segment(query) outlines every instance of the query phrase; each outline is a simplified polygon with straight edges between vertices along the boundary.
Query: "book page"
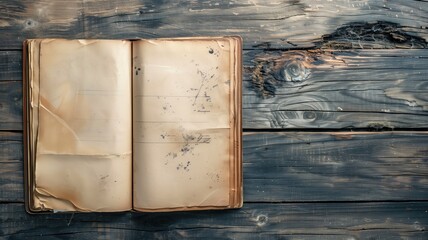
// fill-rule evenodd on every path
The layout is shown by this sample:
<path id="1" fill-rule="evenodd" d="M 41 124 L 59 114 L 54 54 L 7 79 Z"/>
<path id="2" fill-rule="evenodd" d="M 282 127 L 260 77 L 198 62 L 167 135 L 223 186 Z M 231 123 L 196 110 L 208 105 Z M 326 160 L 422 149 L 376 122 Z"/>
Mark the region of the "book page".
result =
<path id="1" fill-rule="evenodd" d="M 230 157 L 230 62 L 231 54 L 229 41 L 223 38 L 211 39 L 197 39 L 199 40 L 171 39 L 144 40 L 133 42 L 133 93 L 133 120 L 134 160 L 133 164 L 134 192 L 134 209 L 148 211 L 156 209 L 183 209 L 202 206 L 222 207 L 229 206 L 230 175 L 229 171 Z"/>
<path id="2" fill-rule="evenodd" d="M 28 118 L 28 122 L 25 122 L 26 131 L 23 136 L 28 139 L 29 143 L 23 151 L 27 150 L 28 156 L 27 162 L 24 162 L 25 166 L 24 168 L 26 172 L 24 174 L 26 178 L 26 194 L 28 202 L 26 205 L 27 209 L 34 209 L 34 193 L 35 187 L 33 182 L 35 174 L 34 169 L 37 140 L 38 123 L 39 87 L 39 74 L 40 44 L 41 40 L 31 39 L 33 40 L 28 40 L 27 50 L 24 52 L 27 54 L 28 60 L 24 59 L 24 65 L 26 77 L 27 82 L 23 82 L 25 91 L 23 94 L 23 100 L 28 102 L 24 102 L 25 109 L 23 109 L 23 114 L 27 113 Z M 24 136 L 26 132 L 27 136 Z"/>
<path id="3" fill-rule="evenodd" d="M 35 160 L 35 180 L 34 207 L 44 210 L 49 209 L 61 211 L 124 211 L 132 208 L 132 153 L 131 54 L 131 42 L 119 40 L 69 40 L 51 39 L 41 40 L 39 61 L 40 71 L 38 84 L 39 94 L 36 108 L 38 112 L 38 123 Z"/>

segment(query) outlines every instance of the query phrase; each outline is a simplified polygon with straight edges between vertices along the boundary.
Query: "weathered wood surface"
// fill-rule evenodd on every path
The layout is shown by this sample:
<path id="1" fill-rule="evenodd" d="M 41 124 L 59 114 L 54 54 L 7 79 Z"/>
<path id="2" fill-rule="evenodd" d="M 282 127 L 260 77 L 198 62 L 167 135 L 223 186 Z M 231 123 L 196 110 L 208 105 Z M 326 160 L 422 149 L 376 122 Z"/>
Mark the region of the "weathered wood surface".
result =
<path id="1" fill-rule="evenodd" d="M 23 201 L 24 196 L 23 191 L 24 184 L 23 182 L 24 178 L 23 173 L 23 144 L 22 133 L 0 131 L 0 206 L 2 202 L 17 201 Z"/>
<path id="2" fill-rule="evenodd" d="M 428 127 L 428 50 L 354 50 L 350 51 L 322 50 L 312 50 L 274 51 L 255 53 L 256 51 L 246 52 L 245 61 L 245 74 L 243 100 L 244 127 L 249 128 L 424 128 Z"/>
<path id="3" fill-rule="evenodd" d="M 428 49 L 410 50 L 342 50 L 316 50 L 270 51 L 244 51 L 245 66 L 243 101 L 243 118 L 244 128 L 326 128 L 330 129 L 341 128 L 428 128 Z M 0 114 L 0 130 L 22 130 L 22 110 L 21 83 L 13 80 L 21 80 L 21 51 L 9 51 L 0 53 Z"/>
<path id="4" fill-rule="evenodd" d="M 382 201 L 412 199 L 428 200 L 428 158 L 427 133 L 418 132 L 398 133 L 387 132 L 381 133 L 341 133 L 337 132 L 327 133 L 292 133 L 248 133 L 244 139 L 244 167 L 245 199 L 249 201 L 264 201 L 268 202 L 285 201 Z"/>
<path id="5" fill-rule="evenodd" d="M 195 1 L 107 0 L 34 1 L 0 0 L 0 239 L 119 239 L 150 238 L 310 239 L 428 239 L 428 144 L 428 89 L 428 2 L 415 0 L 366 0 L 362 1 L 300 0 L 263 1 L 259 0 Z M 241 35 L 244 39 L 244 94 L 243 98 L 244 142 L 244 208 L 239 210 L 167 213 L 65 214 L 30 216 L 24 212 L 23 193 L 21 44 L 24 39 L 52 37 L 75 38 L 145 38 L 212 35 Z M 382 130 L 398 128 L 399 132 L 360 132 L 364 130 Z M 270 132 L 250 132 L 254 129 L 265 129 Z M 349 129 L 358 132 L 343 132 Z M 335 129 L 341 132 L 327 132 Z"/>
<path id="6" fill-rule="evenodd" d="M 245 202 L 267 202 L 351 201 L 383 201 L 428 200 L 428 132 L 385 132 L 381 133 L 363 132 L 324 132 L 320 133 L 292 132 L 290 133 L 245 133 L 244 138 L 244 196 Z M 23 202 L 22 133 L 0 132 L 0 160 L 2 164 L 0 171 L 0 201 Z"/>
<path id="7" fill-rule="evenodd" d="M 22 81 L 0 81 L 0 130 L 22 130 Z"/>
<path id="8" fill-rule="evenodd" d="M 0 81 L 15 80 L 22 80 L 22 52 L 20 51 L 1 51 L 1 48 L 0 50 Z"/>
<path id="9" fill-rule="evenodd" d="M 265 1 L 261 0 L 243 1 L 234 0 L 230 1 L 147 1 L 131 0 L 125 4 L 120 0 L 106 0 L 100 1 L 90 0 L 52 1 L 48 0 L 36 1 L 29 0 L 21 1 L 0 1 L 0 49 L 20 49 L 22 41 L 27 38 L 46 37 L 89 38 L 145 38 L 178 36 L 241 35 L 245 40 L 245 48 L 301 48 L 322 45 L 325 37 L 335 46 L 350 46 L 363 45 L 368 41 L 370 46 L 379 42 L 381 47 L 419 48 L 425 46 L 428 38 L 428 17 L 428 5 L 427 1 L 409 0 L 384 1 L 380 0 L 354 1 L 324 1 L 301 0 Z M 379 35 L 378 25 L 373 28 L 360 28 L 356 22 L 370 22 L 375 23 L 379 21 L 392 23 Z M 349 25 L 351 31 L 325 36 Z M 408 38 L 403 35 L 403 31 L 411 33 L 412 37 Z"/>
<path id="10" fill-rule="evenodd" d="M 397 203 L 356 203 L 351 205 L 346 203 L 303 203 L 275 204 L 257 203 L 247 204 L 240 210 L 161 213 L 73 214 L 40 215 L 32 216 L 25 213 L 23 204 L 19 203 L 0 204 L 0 236 L 7 237 L 11 239 L 187 239 L 191 238 L 212 239 L 340 239 L 377 239 L 381 240 L 402 239 L 414 239 L 425 240 L 427 236 L 428 217 L 426 204 L 419 202 L 399 202 Z"/>

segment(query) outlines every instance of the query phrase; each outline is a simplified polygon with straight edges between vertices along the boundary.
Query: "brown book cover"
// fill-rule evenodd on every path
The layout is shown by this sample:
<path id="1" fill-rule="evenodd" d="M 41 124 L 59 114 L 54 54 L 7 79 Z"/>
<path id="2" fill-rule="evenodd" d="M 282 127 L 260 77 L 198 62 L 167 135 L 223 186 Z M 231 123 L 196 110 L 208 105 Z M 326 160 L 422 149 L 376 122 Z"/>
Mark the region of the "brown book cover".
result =
<path id="1" fill-rule="evenodd" d="M 242 39 L 238 37 L 197 37 L 183 38 L 124 40 L 101 40 L 31 39 L 24 41 L 23 52 L 24 152 L 26 209 L 30 213 L 55 212 L 103 212 L 136 211 L 148 212 L 240 208 L 243 202 L 242 179 Z"/>

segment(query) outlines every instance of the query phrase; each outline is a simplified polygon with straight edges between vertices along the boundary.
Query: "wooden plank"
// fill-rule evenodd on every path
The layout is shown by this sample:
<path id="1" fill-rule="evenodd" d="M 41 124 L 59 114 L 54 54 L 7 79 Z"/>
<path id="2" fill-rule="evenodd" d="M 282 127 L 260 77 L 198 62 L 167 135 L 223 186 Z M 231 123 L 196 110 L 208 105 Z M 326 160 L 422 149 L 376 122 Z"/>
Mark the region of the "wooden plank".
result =
<path id="1" fill-rule="evenodd" d="M 245 49 L 260 48 L 301 48 L 319 46 L 339 48 L 371 47 L 378 48 L 424 48 L 428 37 L 428 18 L 428 5 L 427 1 L 407 0 L 384 1 L 380 0 L 356 1 L 333 1 L 325 0 L 314 2 L 310 0 L 302 0 L 297 2 L 293 0 L 274 1 L 252 0 L 254 1 L 236 0 L 220 2 L 216 1 L 145 1 L 133 0 L 124 4 L 119 0 L 109 0 L 97 1 L 93 0 L 51 1 L 47 0 L 35 1 L 26 0 L 22 1 L 0 1 L 1 14 L 0 19 L 0 49 L 20 49 L 22 41 L 27 38 L 53 37 L 76 38 L 143 38 L 183 36 L 240 35 L 245 39 Z"/>
<path id="2" fill-rule="evenodd" d="M 0 81 L 0 130 L 22 130 L 22 81 Z"/>
<path id="3" fill-rule="evenodd" d="M 22 76 L 23 78 L 22 71 L 22 51 L 20 50 L 14 50 L 10 51 L 0 51 L 0 82 L 3 81 L 22 81 Z"/>
<path id="4" fill-rule="evenodd" d="M 416 199 L 421 200 L 428 200 L 428 162 L 427 132 L 383 132 L 379 133 L 363 132 L 302 133 L 290 132 L 288 133 L 249 133 L 244 136 L 244 186 L 245 200 L 261 202 L 291 201 L 376 201 Z"/>
<path id="5" fill-rule="evenodd" d="M 428 128 L 428 86 L 427 82 L 428 70 L 428 50 L 355 50 L 351 51 L 321 50 L 265 51 L 244 51 L 245 71 L 243 89 L 243 116 L 244 128 L 325 128 L 329 129 L 352 128 Z M 9 80 L 19 79 L 22 72 L 20 64 L 21 51 L 7 51 L 0 55 L 0 71 L 0 108 L 0 130 L 22 130 L 22 108 L 21 83 L 16 81 L 5 82 Z"/>
<path id="6" fill-rule="evenodd" d="M 244 135 L 244 196 L 245 202 L 282 202 L 357 201 L 391 201 L 414 200 L 428 200 L 428 146 L 428 132 L 406 132 L 360 133 L 356 132 L 338 133 L 305 133 L 291 132 L 289 133 L 249 133 Z M 0 159 L 2 163 L 0 170 L 0 201 L 23 201 L 22 144 L 21 133 L 0 132 Z"/>
<path id="7" fill-rule="evenodd" d="M 23 192 L 24 185 L 23 182 L 24 178 L 23 173 L 23 142 L 21 133 L 11 132 L 6 132 L 0 131 L 0 190 L 0 202 L 5 201 L 23 201 L 24 197 Z"/>
<path id="8" fill-rule="evenodd" d="M 27 0 L 21 1 L 0 1 L 1 14 L 0 21 L 0 49 L 22 49 L 22 43 L 25 39 L 32 38 L 61 37 L 84 38 L 84 23 L 82 7 L 83 1 L 79 0 L 63 1 L 57 1 L 53 2 L 48 0 L 36 1 Z"/>
<path id="9" fill-rule="evenodd" d="M 426 229 L 428 225 L 428 202 L 406 202 L 402 203 L 321 203 L 313 204 L 301 203 L 279 204 L 246 204 L 239 210 L 182 212 L 162 213 L 147 213 L 67 214 L 49 214 L 29 215 L 25 213 L 23 204 L 18 203 L 0 204 L 0 237 L 14 239 L 55 239 L 59 238 L 82 239 L 187 239 L 191 238 L 212 239 L 359 239 L 426 239 L 428 235 Z"/>
<path id="10" fill-rule="evenodd" d="M 267 52 L 249 51 L 245 52 L 245 68 L 243 100 L 243 119 L 245 128 L 424 128 L 428 127 L 428 86 L 427 82 L 428 70 L 428 50 L 358 50 L 348 51 L 326 50 L 295 50 L 291 51 L 271 51 Z"/>
<path id="11" fill-rule="evenodd" d="M 22 52 L 20 51 L 0 51 L 0 81 L 5 80 L 21 80 L 22 78 Z"/>

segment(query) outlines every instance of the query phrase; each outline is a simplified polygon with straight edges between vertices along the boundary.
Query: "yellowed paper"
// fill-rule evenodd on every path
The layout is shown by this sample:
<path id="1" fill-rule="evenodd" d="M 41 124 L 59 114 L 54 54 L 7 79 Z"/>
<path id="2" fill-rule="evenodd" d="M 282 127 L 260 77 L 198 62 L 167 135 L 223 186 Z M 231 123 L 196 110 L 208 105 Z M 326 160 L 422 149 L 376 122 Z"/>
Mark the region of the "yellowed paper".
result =
<path id="1" fill-rule="evenodd" d="M 132 208 L 132 159 L 131 126 L 132 122 L 131 85 L 131 43 L 127 41 L 107 40 L 41 40 L 40 51 L 39 99 L 36 101 L 38 113 L 38 129 L 35 166 L 35 208 L 67 211 L 124 211 Z"/>
<path id="2" fill-rule="evenodd" d="M 29 79 L 30 96 L 28 96 L 30 99 L 30 112 L 29 110 L 31 125 L 30 123 L 31 135 L 30 133 L 31 139 L 31 145 L 30 143 L 32 161 L 34 161 L 34 153 L 36 152 L 35 147 L 37 143 L 36 138 L 38 131 L 38 122 L 39 116 L 38 118 L 39 95 L 39 66 L 40 47 L 39 49 L 40 44 L 40 40 L 32 40 L 29 44 L 29 52 L 30 56 L 29 57 L 30 61 L 29 68 L 30 68 L 29 73 L 30 74 Z"/>
<path id="3" fill-rule="evenodd" d="M 133 118 L 134 160 L 133 164 L 134 178 L 134 209 L 141 210 L 196 207 L 201 206 L 225 207 L 229 205 L 230 175 L 229 171 L 230 157 L 230 70 L 230 42 L 222 38 L 189 41 L 181 40 L 145 40 L 134 42 L 133 48 L 134 64 L 133 95 L 134 113 Z"/>
<path id="4" fill-rule="evenodd" d="M 34 194 L 35 186 L 33 185 L 34 175 L 33 167 L 34 165 L 36 148 L 35 147 L 37 143 L 38 119 L 39 82 L 39 52 L 40 40 L 28 40 L 28 46 L 27 50 L 28 58 L 28 65 L 27 63 L 28 70 L 27 74 L 28 80 L 27 91 L 22 94 L 28 94 L 27 97 L 29 101 L 28 107 L 23 111 L 27 111 L 29 124 L 28 127 L 29 136 L 24 136 L 29 138 L 29 145 L 27 146 L 28 156 L 27 162 L 24 162 L 26 171 L 27 171 L 25 175 L 27 177 L 26 182 L 26 193 L 29 197 L 26 199 L 30 202 L 26 204 L 31 210 L 36 206 L 40 206 L 39 202 L 34 203 Z"/>

